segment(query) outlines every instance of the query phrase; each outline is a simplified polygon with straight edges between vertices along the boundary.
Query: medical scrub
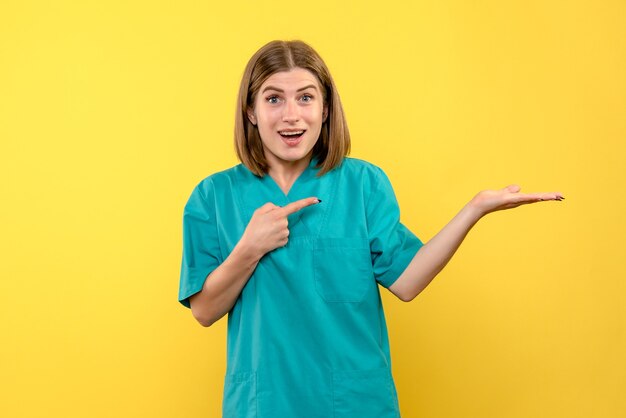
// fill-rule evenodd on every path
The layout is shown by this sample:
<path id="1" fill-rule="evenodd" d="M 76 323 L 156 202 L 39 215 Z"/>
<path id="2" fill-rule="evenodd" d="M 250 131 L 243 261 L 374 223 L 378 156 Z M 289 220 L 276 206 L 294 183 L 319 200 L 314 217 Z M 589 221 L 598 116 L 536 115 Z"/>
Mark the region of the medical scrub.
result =
<path id="1" fill-rule="evenodd" d="M 183 253 L 178 301 L 189 308 L 189 297 L 201 290 L 208 275 L 226 259 L 240 239 L 255 210 L 269 201 L 280 207 L 302 198 L 317 197 L 323 201 L 305 208 L 288 217 L 290 235 L 288 245 L 264 254 L 228 316 L 227 369 L 224 383 L 223 416 L 228 418 L 396 418 L 400 416 L 396 390 L 392 376 L 388 334 L 378 284 L 388 288 L 401 275 L 423 243 L 400 222 L 399 208 L 389 179 L 381 169 L 370 163 L 352 158 L 344 158 L 340 166 L 320 177 L 316 177 L 315 158 L 297 179 L 286 196 L 269 175 L 258 177 L 241 164 L 203 179 L 194 189 L 184 209 L 183 224 Z"/>

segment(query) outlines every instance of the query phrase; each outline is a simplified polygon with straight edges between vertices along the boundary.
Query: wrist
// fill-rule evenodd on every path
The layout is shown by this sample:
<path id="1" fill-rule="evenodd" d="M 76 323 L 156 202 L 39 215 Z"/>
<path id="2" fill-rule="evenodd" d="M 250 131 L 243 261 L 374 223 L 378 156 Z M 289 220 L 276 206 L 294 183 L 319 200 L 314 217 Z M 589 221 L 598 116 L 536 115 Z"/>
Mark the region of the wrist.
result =
<path id="1" fill-rule="evenodd" d="M 474 224 L 480 220 L 486 213 L 475 203 L 473 199 L 465 205 L 461 211 L 463 213 L 463 217 L 468 220 L 472 224 Z"/>
<path id="2" fill-rule="evenodd" d="M 263 254 L 253 245 L 248 244 L 248 242 L 242 238 L 236 245 L 233 250 L 231 254 L 236 258 L 242 262 L 246 263 L 251 263 L 256 264 L 262 258 Z"/>

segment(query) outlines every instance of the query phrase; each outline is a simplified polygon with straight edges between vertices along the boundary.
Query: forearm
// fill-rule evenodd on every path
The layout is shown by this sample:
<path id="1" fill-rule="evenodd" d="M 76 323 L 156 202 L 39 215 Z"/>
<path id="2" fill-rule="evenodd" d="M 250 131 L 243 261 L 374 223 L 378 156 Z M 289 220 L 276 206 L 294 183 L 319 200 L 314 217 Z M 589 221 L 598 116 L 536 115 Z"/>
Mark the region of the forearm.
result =
<path id="1" fill-rule="evenodd" d="M 221 318 L 232 309 L 243 288 L 256 268 L 260 258 L 240 242 L 222 264 L 215 269 L 207 278 L 201 291 L 190 297 L 190 303 L 193 316 L 204 326 L 208 327 Z"/>
<path id="2" fill-rule="evenodd" d="M 482 216 L 477 208 L 468 203 L 448 224 L 419 250 L 403 273 L 392 286 L 394 293 L 403 295 L 402 299 L 408 301 L 416 297 L 434 278 L 446 265 L 452 257 L 470 230 Z"/>

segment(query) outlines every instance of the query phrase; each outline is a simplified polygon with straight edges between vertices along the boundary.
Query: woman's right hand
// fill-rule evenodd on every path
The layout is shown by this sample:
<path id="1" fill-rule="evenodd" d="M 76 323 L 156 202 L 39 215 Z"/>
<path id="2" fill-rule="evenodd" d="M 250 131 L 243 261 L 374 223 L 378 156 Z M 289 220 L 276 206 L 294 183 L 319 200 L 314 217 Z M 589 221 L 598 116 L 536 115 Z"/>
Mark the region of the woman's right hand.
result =
<path id="1" fill-rule="evenodd" d="M 277 206 L 271 203 L 267 203 L 255 210 L 251 219 L 247 226 L 239 243 L 245 246 L 259 259 L 269 252 L 277 248 L 287 245 L 289 235 L 288 222 L 288 216 L 308 206 L 319 203 L 321 201 L 314 197 L 310 197 L 293 202 L 283 207 Z"/>
<path id="2" fill-rule="evenodd" d="M 287 245 L 289 233 L 287 216 L 311 205 L 319 203 L 317 198 L 312 197 L 293 202 L 283 207 L 268 203 L 255 210 L 240 240 L 228 257 L 213 271 L 205 281 L 201 291 L 191 296 L 189 300 L 193 315 L 202 325 L 208 327 L 231 310 L 261 258 L 267 253 L 279 247 Z"/>

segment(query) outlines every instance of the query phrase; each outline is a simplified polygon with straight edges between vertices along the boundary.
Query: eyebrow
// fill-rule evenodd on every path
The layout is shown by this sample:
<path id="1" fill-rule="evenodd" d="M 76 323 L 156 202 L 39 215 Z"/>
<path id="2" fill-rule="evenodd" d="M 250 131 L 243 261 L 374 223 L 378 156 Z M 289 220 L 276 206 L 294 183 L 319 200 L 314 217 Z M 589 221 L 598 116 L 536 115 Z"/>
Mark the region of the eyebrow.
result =
<path id="1" fill-rule="evenodd" d="M 263 93 L 268 90 L 273 90 L 279 92 L 284 93 L 284 90 L 278 88 L 273 86 L 266 86 L 261 93 Z M 304 87 L 297 89 L 296 92 L 299 92 L 308 89 L 308 88 L 312 88 L 317 90 L 317 88 L 315 85 L 311 84 Z"/>

